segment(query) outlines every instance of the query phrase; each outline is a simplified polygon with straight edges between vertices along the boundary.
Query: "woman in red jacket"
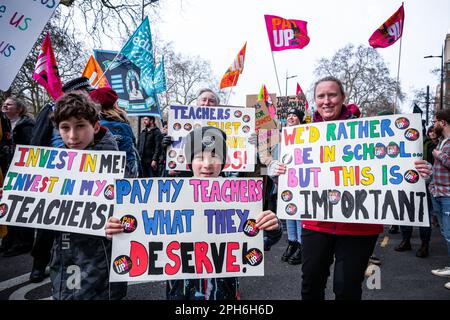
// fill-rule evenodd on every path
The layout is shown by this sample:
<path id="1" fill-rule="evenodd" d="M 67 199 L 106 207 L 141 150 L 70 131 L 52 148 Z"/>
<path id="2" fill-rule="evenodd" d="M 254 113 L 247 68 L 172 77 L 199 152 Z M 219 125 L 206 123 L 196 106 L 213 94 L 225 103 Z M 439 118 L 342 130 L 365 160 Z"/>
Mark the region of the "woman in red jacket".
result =
<path id="1" fill-rule="evenodd" d="M 302 300 L 323 300 L 325 296 L 324 292 L 330 272 L 330 267 L 334 261 L 334 273 L 333 290 L 337 300 L 346 299 L 360 300 L 362 293 L 361 285 L 364 279 L 364 273 L 377 240 L 378 234 L 383 232 L 383 226 L 371 224 L 342 223 L 304 220 L 302 224 L 303 263 L 302 268 Z M 352 119 L 358 117 L 352 109 L 353 105 L 348 106 L 344 105 L 345 95 L 342 83 L 336 77 L 327 77 L 320 80 L 315 84 L 314 93 L 316 108 L 314 122 Z M 427 161 L 420 160 L 415 162 L 416 168 L 424 178 L 428 178 L 431 173 Z"/>

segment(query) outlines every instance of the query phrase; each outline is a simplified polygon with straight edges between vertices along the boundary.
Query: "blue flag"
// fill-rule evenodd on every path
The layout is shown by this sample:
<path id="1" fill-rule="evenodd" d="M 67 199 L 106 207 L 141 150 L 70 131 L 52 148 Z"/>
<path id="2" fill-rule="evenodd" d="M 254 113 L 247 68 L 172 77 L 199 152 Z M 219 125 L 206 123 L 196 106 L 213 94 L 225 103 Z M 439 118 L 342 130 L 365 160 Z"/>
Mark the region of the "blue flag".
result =
<path id="1" fill-rule="evenodd" d="M 141 74 L 140 84 L 149 97 L 154 96 L 155 92 L 155 89 L 153 81 L 154 63 L 152 40 L 148 17 L 146 17 L 130 38 L 120 52 L 131 61 L 135 65 L 140 68 Z"/>
<path id="2" fill-rule="evenodd" d="M 154 73 L 153 80 L 155 91 L 157 93 L 161 93 L 167 90 L 166 87 L 166 83 L 164 65 L 164 56 L 163 56 L 160 63 L 159 64 L 155 69 Z"/>

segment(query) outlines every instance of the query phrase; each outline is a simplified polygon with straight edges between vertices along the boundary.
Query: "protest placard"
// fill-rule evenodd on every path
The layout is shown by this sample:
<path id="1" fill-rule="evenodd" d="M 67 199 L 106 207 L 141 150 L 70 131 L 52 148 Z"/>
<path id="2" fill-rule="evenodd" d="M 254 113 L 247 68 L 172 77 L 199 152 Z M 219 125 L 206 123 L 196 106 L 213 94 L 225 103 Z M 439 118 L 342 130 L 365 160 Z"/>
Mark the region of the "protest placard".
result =
<path id="1" fill-rule="evenodd" d="M 115 216 L 119 218 L 124 228 L 124 232 L 113 236 L 112 255 L 110 281 L 136 281 L 248 276 L 264 276 L 263 249 L 263 237 L 255 225 L 256 216 L 262 211 L 263 184 L 261 179 L 227 178 L 178 178 L 174 179 L 164 178 L 154 179 L 124 179 L 116 181 L 117 201 Z"/>
<path id="2" fill-rule="evenodd" d="M 0 224 L 12 225 L 102 236 L 105 235 L 104 227 L 107 220 L 114 212 L 114 178 L 124 178 L 124 172 L 126 156 L 125 152 L 111 151 L 91 151 L 17 145 L 11 165 L 4 179 L 3 196 L 0 202 Z"/>
<path id="3" fill-rule="evenodd" d="M 4 91 L 8 90 L 46 23 L 52 15 L 59 3 L 59 0 L 15 0 L 13 1 L 0 1 L 0 70 L 2 70 L 2 75 L 0 78 L 0 90 Z"/>
<path id="4" fill-rule="evenodd" d="M 168 124 L 168 133 L 173 139 L 172 145 L 168 148 L 166 158 L 166 169 L 171 170 L 188 171 L 184 150 L 184 139 L 190 132 L 196 128 L 207 126 L 217 127 L 227 134 L 227 161 L 223 171 L 253 172 L 256 160 L 255 146 L 248 142 L 251 133 L 255 132 L 255 110 L 252 108 L 228 107 L 220 106 L 211 107 L 203 106 L 189 106 L 173 105 L 169 107 Z"/>
<path id="5" fill-rule="evenodd" d="M 425 182 L 414 168 L 414 161 L 422 158 L 422 127 L 420 114 L 408 114 L 315 123 L 304 125 L 284 128 L 282 134 L 280 160 L 287 165 L 286 174 L 279 176 L 278 201 L 278 217 L 288 219 L 313 220 L 339 222 L 387 224 L 394 225 L 429 226 Z"/>

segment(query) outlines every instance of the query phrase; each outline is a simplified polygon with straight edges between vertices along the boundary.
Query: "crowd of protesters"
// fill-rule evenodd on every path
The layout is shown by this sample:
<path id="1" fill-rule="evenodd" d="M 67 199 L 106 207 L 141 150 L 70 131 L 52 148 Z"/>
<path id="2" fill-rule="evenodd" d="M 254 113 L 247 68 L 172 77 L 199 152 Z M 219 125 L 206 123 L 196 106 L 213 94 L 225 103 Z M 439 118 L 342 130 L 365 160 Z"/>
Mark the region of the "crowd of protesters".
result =
<path id="1" fill-rule="evenodd" d="M 225 162 L 226 134 L 217 128 L 202 128 L 192 131 L 189 139 L 204 140 L 207 134 L 214 134 L 215 146 L 223 153 L 215 154 L 204 145 L 198 151 L 186 142 L 185 147 L 190 172 L 178 172 L 165 169 L 165 152 L 173 140 L 167 133 L 167 122 L 158 127 L 155 116 L 143 116 L 143 128 L 136 139 L 126 113 L 117 105 L 118 95 L 112 88 L 93 88 L 87 78 L 79 77 L 63 85 L 64 95 L 55 102 L 47 104 L 35 119 L 27 113 L 27 106 L 17 97 L 9 97 L 3 102 L 0 117 L 0 188 L 17 144 L 92 150 L 118 150 L 126 152 L 125 178 L 148 178 L 168 176 L 186 177 L 199 176 L 208 171 L 211 177 L 228 176 L 243 177 L 249 174 L 222 172 Z M 109 283 L 109 267 L 111 256 L 111 236 L 122 231 L 122 226 L 117 218 L 110 218 L 106 226 L 106 238 L 70 233 L 11 226 L 1 226 L 0 232 L 2 257 L 6 258 L 30 252 L 34 259 L 29 281 L 40 282 L 47 276 L 45 268 L 49 265 L 54 299 L 122 299 L 126 294 L 126 283 Z M 302 264 L 302 300 L 323 300 L 331 266 L 334 262 L 333 290 L 337 299 L 361 299 L 364 274 L 374 250 L 378 235 L 384 231 L 381 225 L 289 220 L 287 224 L 288 243 L 281 260 L 293 265 Z M 430 211 L 446 242 L 450 259 L 450 108 L 436 112 L 424 143 L 424 160 L 414 161 L 415 168 L 427 182 Z M 277 177 L 286 173 L 286 166 L 278 161 L 278 153 L 276 145 L 268 157 L 257 154 L 257 169 L 249 175 L 261 176 L 260 167 L 267 166 L 270 177 L 264 177 L 265 190 L 263 209 L 257 220 L 258 227 L 264 231 L 264 248 L 267 252 L 281 237 L 283 227 L 276 215 Z M 355 119 L 362 115 L 357 105 L 345 105 L 345 92 L 341 82 L 332 76 L 318 80 L 314 87 L 314 95 L 316 110 L 312 116 L 313 122 Z M 239 299 L 239 282 L 237 278 L 167 281 L 167 299 Z M 66 287 L 66 280 L 70 275 L 65 268 L 71 265 L 78 265 L 85 275 L 78 291 Z M 212 89 L 201 89 L 196 100 L 198 106 L 220 106 L 220 98 Z M 420 228 L 421 246 L 416 253 L 417 257 L 424 258 L 429 255 L 429 243 L 431 228 Z M 305 114 L 296 108 L 287 112 L 287 127 L 304 123 Z M 394 250 L 401 251 L 411 250 L 411 227 L 401 227 L 403 241 Z M 448 265 L 431 271 L 437 276 L 450 277 L 450 261 Z M 250 143 L 258 145 L 257 138 Z M 450 290 L 450 281 L 444 286 Z"/>

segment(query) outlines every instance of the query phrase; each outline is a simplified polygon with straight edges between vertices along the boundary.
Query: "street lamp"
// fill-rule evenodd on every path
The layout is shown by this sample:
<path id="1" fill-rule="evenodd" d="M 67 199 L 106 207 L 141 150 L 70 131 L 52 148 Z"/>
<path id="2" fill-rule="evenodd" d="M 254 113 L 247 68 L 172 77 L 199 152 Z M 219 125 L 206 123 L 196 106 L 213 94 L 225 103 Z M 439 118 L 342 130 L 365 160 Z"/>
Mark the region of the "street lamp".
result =
<path id="1" fill-rule="evenodd" d="M 287 93 L 288 81 L 289 79 L 297 77 L 297 75 L 289 76 L 288 75 L 288 71 L 286 71 L 286 101 L 287 99 Z"/>
<path id="2" fill-rule="evenodd" d="M 441 72 L 440 91 L 440 109 L 443 110 L 443 102 L 444 98 L 443 94 L 444 80 L 444 72 L 443 68 L 444 64 L 443 59 L 444 55 L 443 54 L 443 47 L 442 49 L 442 53 L 440 56 L 436 56 L 430 55 L 423 57 L 426 58 L 440 58 L 441 60 Z"/>

